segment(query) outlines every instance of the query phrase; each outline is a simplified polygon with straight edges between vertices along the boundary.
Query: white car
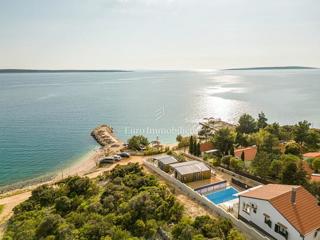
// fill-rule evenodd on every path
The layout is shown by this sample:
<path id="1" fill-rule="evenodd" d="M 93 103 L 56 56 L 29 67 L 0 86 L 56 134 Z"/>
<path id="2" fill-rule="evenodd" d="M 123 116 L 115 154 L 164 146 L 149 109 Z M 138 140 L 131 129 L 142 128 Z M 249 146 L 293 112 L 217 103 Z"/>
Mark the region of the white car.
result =
<path id="1" fill-rule="evenodd" d="M 119 161 L 123 158 L 122 157 L 118 155 L 114 155 L 113 157 L 115 161 Z"/>

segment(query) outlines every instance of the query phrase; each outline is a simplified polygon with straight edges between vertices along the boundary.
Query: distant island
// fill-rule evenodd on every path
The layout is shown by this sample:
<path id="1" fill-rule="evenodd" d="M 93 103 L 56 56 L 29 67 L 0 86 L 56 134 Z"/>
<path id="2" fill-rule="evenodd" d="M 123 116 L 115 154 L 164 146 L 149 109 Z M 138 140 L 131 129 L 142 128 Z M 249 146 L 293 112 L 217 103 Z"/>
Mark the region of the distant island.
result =
<path id="1" fill-rule="evenodd" d="M 132 72 L 128 70 L 71 70 L 45 70 L 27 69 L 0 69 L 0 73 L 65 73 L 90 72 Z"/>
<path id="2" fill-rule="evenodd" d="M 293 69 L 292 70 L 296 69 L 300 70 L 301 69 L 318 69 L 313 67 L 296 66 L 279 66 L 277 67 L 259 67 L 243 68 L 235 68 L 223 69 L 226 70 L 289 70 Z"/>

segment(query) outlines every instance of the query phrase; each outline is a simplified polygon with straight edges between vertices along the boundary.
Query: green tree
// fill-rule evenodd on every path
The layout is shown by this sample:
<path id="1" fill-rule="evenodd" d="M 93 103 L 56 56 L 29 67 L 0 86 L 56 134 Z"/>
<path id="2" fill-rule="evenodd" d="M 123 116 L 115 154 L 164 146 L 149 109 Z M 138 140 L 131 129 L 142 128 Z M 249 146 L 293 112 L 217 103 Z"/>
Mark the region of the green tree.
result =
<path id="1" fill-rule="evenodd" d="M 128 140 L 128 147 L 133 150 L 141 150 L 143 148 L 147 147 L 149 144 L 149 142 L 147 138 L 141 135 L 136 135 L 138 136 L 133 136 L 129 139 Z"/>
<path id="2" fill-rule="evenodd" d="M 285 154 L 290 154 L 298 156 L 301 156 L 301 147 L 298 143 L 294 142 L 290 142 L 286 144 L 285 149 Z"/>
<path id="3" fill-rule="evenodd" d="M 36 234 L 35 234 L 37 239 L 43 239 L 48 236 L 57 234 L 57 231 L 59 226 L 63 221 L 63 220 L 60 215 L 56 214 L 50 214 L 44 218 L 42 222 L 41 222 L 36 230 Z"/>
<path id="4" fill-rule="evenodd" d="M 70 199 L 66 196 L 62 196 L 58 198 L 55 201 L 55 207 L 56 211 L 63 215 L 67 214 L 71 209 L 72 205 L 72 203 L 71 199 Z"/>
<path id="5" fill-rule="evenodd" d="M 33 190 L 31 195 L 31 199 L 36 202 L 40 204 L 42 206 L 47 206 L 53 203 L 56 196 L 56 192 L 55 192 L 54 188 L 46 184 L 41 186 L 40 186 Z"/>
<path id="6" fill-rule="evenodd" d="M 189 140 L 189 153 L 192 154 L 193 154 L 194 150 L 194 139 L 192 135 Z"/>
<path id="7" fill-rule="evenodd" d="M 97 186 L 87 177 L 71 176 L 73 177 L 69 177 L 61 181 L 60 184 L 64 186 L 67 190 L 68 191 L 67 195 L 70 197 L 73 197 L 79 195 L 90 196 L 96 193 L 97 189 Z"/>
<path id="8" fill-rule="evenodd" d="M 244 169 L 244 162 L 241 160 L 235 157 L 231 157 L 230 162 L 230 167 L 236 171 L 238 171 Z"/>
<path id="9" fill-rule="evenodd" d="M 216 132 L 213 138 L 213 143 L 215 147 L 219 150 L 222 155 L 230 155 L 233 148 L 233 145 L 235 141 L 235 133 L 228 128 L 223 128 L 216 131 Z"/>
<path id="10" fill-rule="evenodd" d="M 300 185 L 305 185 L 307 181 L 306 178 L 306 174 L 303 170 L 298 168 L 297 163 L 290 161 L 288 163 L 284 164 L 284 166 L 281 175 L 281 183 L 285 184 Z"/>
<path id="11" fill-rule="evenodd" d="M 268 125 L 267 122 L 268 119 L 266 117 L 264 113 L 265 112 L 262 112 L 258 114 L 257 126 L 259 129 L 264 128 Z"/>
<path id="12" fill-rule="evenodd" d="M 281 139 L 281 129 L 280 124 L 275 122 L 275 123 L 270 124 L 264 129 L 268 132 L 274 136 L 275 136 L 279 139 Z"/>
<path id="13" fill-rule="evenodd" d="M 277 178 L 279 178 L 282 171 L 282 167 L 283 165 L 282 161 L 276 159 L 272 161 L 270 167 L 269 171 L 271 176 Z"/>
<path id="14" fill-rule="evenodd" d="M 197 140 L 198 139 L 194 138 L 193 143 L 193 150 L 192 154 L 196 156 L 197 156 Z"/>
<path id="15" fill-rule="evenodd" d="M 251 135 L 251 138 L 255 145 L 257 145 L 258 151 L 264 151 L 268 153 L 277 153 L 279 150 L 279 139 L 274 135 L 264 129 L 260 129 L 259 131 Z"/>
<path id="16" fill-rule="evenodd" d="M 311 125 L 312 124 L 305 120 L 303 121 L 297 122 L 299 123 L 295 125 L 294 133 L 295 135 L 295 141 L 302 145 L 303 144 L 304 144 L 308 137 L 309 130 Z"/>
<path id="17" fill-rule="evenodd" d="M 236 130 L 239 133 L 249 134 L 257 131 L 257 124 L 255 120 L 251 115 L 247 114 L 242 114 L 244 115 L 240 116 Z"/>
<path id="18" fill-rule="evenodd" d="M 241 160 L 244 161 L 245 161 L 245 153 L 246 152 L 242 151 L 241 156 Z"/>
<path id="19" fill-rule="evenodd" d="M 180 134 L 181 138 L 177 138 L 179 139 L 178 144 L 178 148 L 184 148 L 186 151 L 186 148 L 190 146 L 190 137 L 182 137 Z"/>
<path id="20" fill-rule="evenodd" d="M 177 135 L 176 140 L 177 142 L 181 142 L 183 138 L 182 135 L 178 134 L 180 135 Z"/>
<path id="21" fill-rule="evenodd" d="M 272 159 L 272 155 L 266 152 L 261 151 L 257 153 L 255 158 L 252 162 L 251 166 L 250 166 L 254 174 L 262 178 L 266 178 L 269 174 L 269 170 L 271 165 Z"/>
<path id="22" fill-rule="evenodd" d="M 200 142 L 198 142 L 197 145 L 197 152 L 196 156 L 200 156 L 201 154 L 200 146 Z"/>
<path id="23" fill-rule="evenodd" d="M 230 155 L 226 155 L 221 158 L 221 163 L 225 165 L 229 168 L 230 167 L 231 159 L 232 156 Z"/>
<path id="24" fill-rule="evenodd" d="M 177 224 L 173 227 L 172 233 L 173 239 L 182 240 L 192 240 L 193 234 L 194 236 L 196 232 L 194 228 L 191 226 L 192 222 L 190 218 L 185 217 Z"/>
<path id="25" fill-rule="evenodd" d="M 282 155 L 281 155 L 280 159 L 283 163 L 284 164 L 291 162 L 293 162 L 297 164 L 297 166 L 300 160 L 300 158 L 298 156 L 290 154 L 284 154 Z"/>
<path id="26" fill-rule="evenodd" d="M 227 240 L 246 240 L 246 239 L 239 231 L 235 229 L 231 229 L 227 237 Z"/>
<path id="27" fill-rule="evenodd" d="M 241 146 L 246 147 L 250 146 L 251 145 L 250 136 L 249 134 L 239 133 L 237 132 L 236 134 L 235 143 Z"/>
<path id="28" fill-rule="evenodd" d="M 312 167 L 317 174 L 320 170 L 320 158 L 316 158 L 314 159 L 313 159 L 312 163 Z"/>
<path id="29" fill-rule="evenodd" d="M 307 147 L 308 151 L 318 151 L 320 147 L 320 135 L 319 130 L 311 129 L 310 129 L 306 138 L 305 141 L 306 149 Z"/>

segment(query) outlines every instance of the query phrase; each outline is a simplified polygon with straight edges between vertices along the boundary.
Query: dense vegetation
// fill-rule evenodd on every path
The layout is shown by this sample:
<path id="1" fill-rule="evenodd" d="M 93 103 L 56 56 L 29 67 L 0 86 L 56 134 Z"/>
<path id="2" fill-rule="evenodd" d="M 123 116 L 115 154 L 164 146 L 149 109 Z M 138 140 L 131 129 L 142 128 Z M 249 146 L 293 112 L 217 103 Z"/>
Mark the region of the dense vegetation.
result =
<path id="1" fill-rule="evenodd" d="M 141 150 L 145 148 L 149 145 L 149 142 L 147 138 L 142 135 L 135 135 L 137 136 L 132 136 L 132 137 L 128 139 L 128 148 L 134 150 Z"/>
<path id="2" fill-rule="evenodd" d="M 143 156 L 147 156 L 154 155 L 164 153 L 169 151 L 169 147 L 164 147 L 164 146 L 159 143 L 161 142 L 155 141 L 150 143 L 148 139 L 142 135 L 135 135 L 128 139 L 128 148 L 131 150 L 141 152 L 139 153 L 145 155 Z M 154 145 L 151 143 L 155 143 Z"/>
<path id="3" fill-rule="evenodd" d="M 213 134 L 206 134 L 207 129 L 201 129 L 200 133 L 207 138 L 207 140 L 212 141 L 215 147 L 219 150 L 220 154 L 217 158 L 208 160 L 215 165 L 222 165 L 236 171 L 240 171 L 248 173 L 269 181 L 286 184 L 296 184 L 305 186 L 310 192 L 319 197 L 320 195 L 320 184 L 309 181 L 306 171 L 306 163 L 315 172 L 320 172 L 320 159 L 303 159 L 302 155 L 306 152 L 320 151 L 320 129 L 311 128 L 310 122 L 302 121 L 294 125 L 286 125 L 282 126 L 277 123 L 270 123 L 263 112 L 259 114 L 256 120 L 250 114 L 245 114 L 240 117 L 237 125 L 233 128 L 221 128 Z M 245 167 L 244 161 L 245 156 L 243 155 L 239 158 L 234 157 L 234 149 L 236 148 L 252 146 L 253 145 L 257 146 L 257 153 L 255 158 L 249 167 Z"/>
<path id="4" fill-rule="evenodd" d="M 129 164 L 125 166 L 119 166 L 94 181 L 87 178 L 70 177 L 53 186 L 44 185 L 34 190 L 31 197 L 26 201 L 17 206 L 14 210 L 14 214 L 9 221 L 4 238 L 6 240 L 33 240 L 37 239 L 50 240 L 83 240 L 88 239 L 92 240 L 129 239 L 155 239 L 160 227 L 172 235 L 173 239 L 212 239 L 241 240 L 245 238 L 233 228 L 230 222 L 224 219 L 215 220 L 207 216 L 201 216 L 194 219 L 184 216 L 183 207 L 170 192 L 166 186 L 162 185 L 151 175 L 146 175 L 138 164 Z"/>
<path id="5" fill-rule="evenodd" d="M 191 136 L 189 140 L 189 153 L 190 153 L 196 156 L 200 156 L 201 155 L 200 148 L 200 142 L 198 142 L 198 140 L 192 136 Z"/>

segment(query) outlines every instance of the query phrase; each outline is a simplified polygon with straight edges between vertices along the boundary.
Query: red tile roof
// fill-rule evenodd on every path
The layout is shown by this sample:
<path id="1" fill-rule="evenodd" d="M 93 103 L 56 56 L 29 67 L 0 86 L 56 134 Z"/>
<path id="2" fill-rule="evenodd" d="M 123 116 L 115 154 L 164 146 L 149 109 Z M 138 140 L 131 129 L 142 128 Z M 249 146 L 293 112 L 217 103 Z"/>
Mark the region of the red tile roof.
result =
<path id="1" fill-rule="evenodd" d="M 267 184 L 269 185 L 264 185 L 251 191 L 250 190 L 239 194 L 241 196 L 265 200 L 270 202 L 277 211 L 293 226 L 303 235 L 305 235 L 316 229 L 320 228 L 320 206 L 319 206 L 316 198 L 304 188 L 300 186 L 285 185 L 275 184 Z M 295 204 L 291 204 L 291 196 L 293 187 L 296 189 L 296 200 Z"/>
<path id="2" fill-rule="evenodd" d="M 208 151 L 214 149 L 214 146 L 212 142 L 204 142 L 206 143 L 201 143 L 200 146 L 200 151 L 203 152 Z"/>
<path id="3" fill-rule="evenodd" d="M 320 174 L 312 174 L 310 180 L 312 182 L 320 182 Z"/>
<path id="4" fill-rule="evenodd" d="M 320 152 L 309 152 L 302 155 L 304 156 L 302 157 L 307 158 L 316 158 L 320 157 Z"/>
<path id="5" fill-rule="evenodd" d="M 235 149 L 234 153 L 236 157 L 241 158 L 242 152 L 244 152 L 245 161 L 252 161 L 254 160 L 257 153 L 257 147 L 255 146 L 251 146 L 251 147 Z"/>

